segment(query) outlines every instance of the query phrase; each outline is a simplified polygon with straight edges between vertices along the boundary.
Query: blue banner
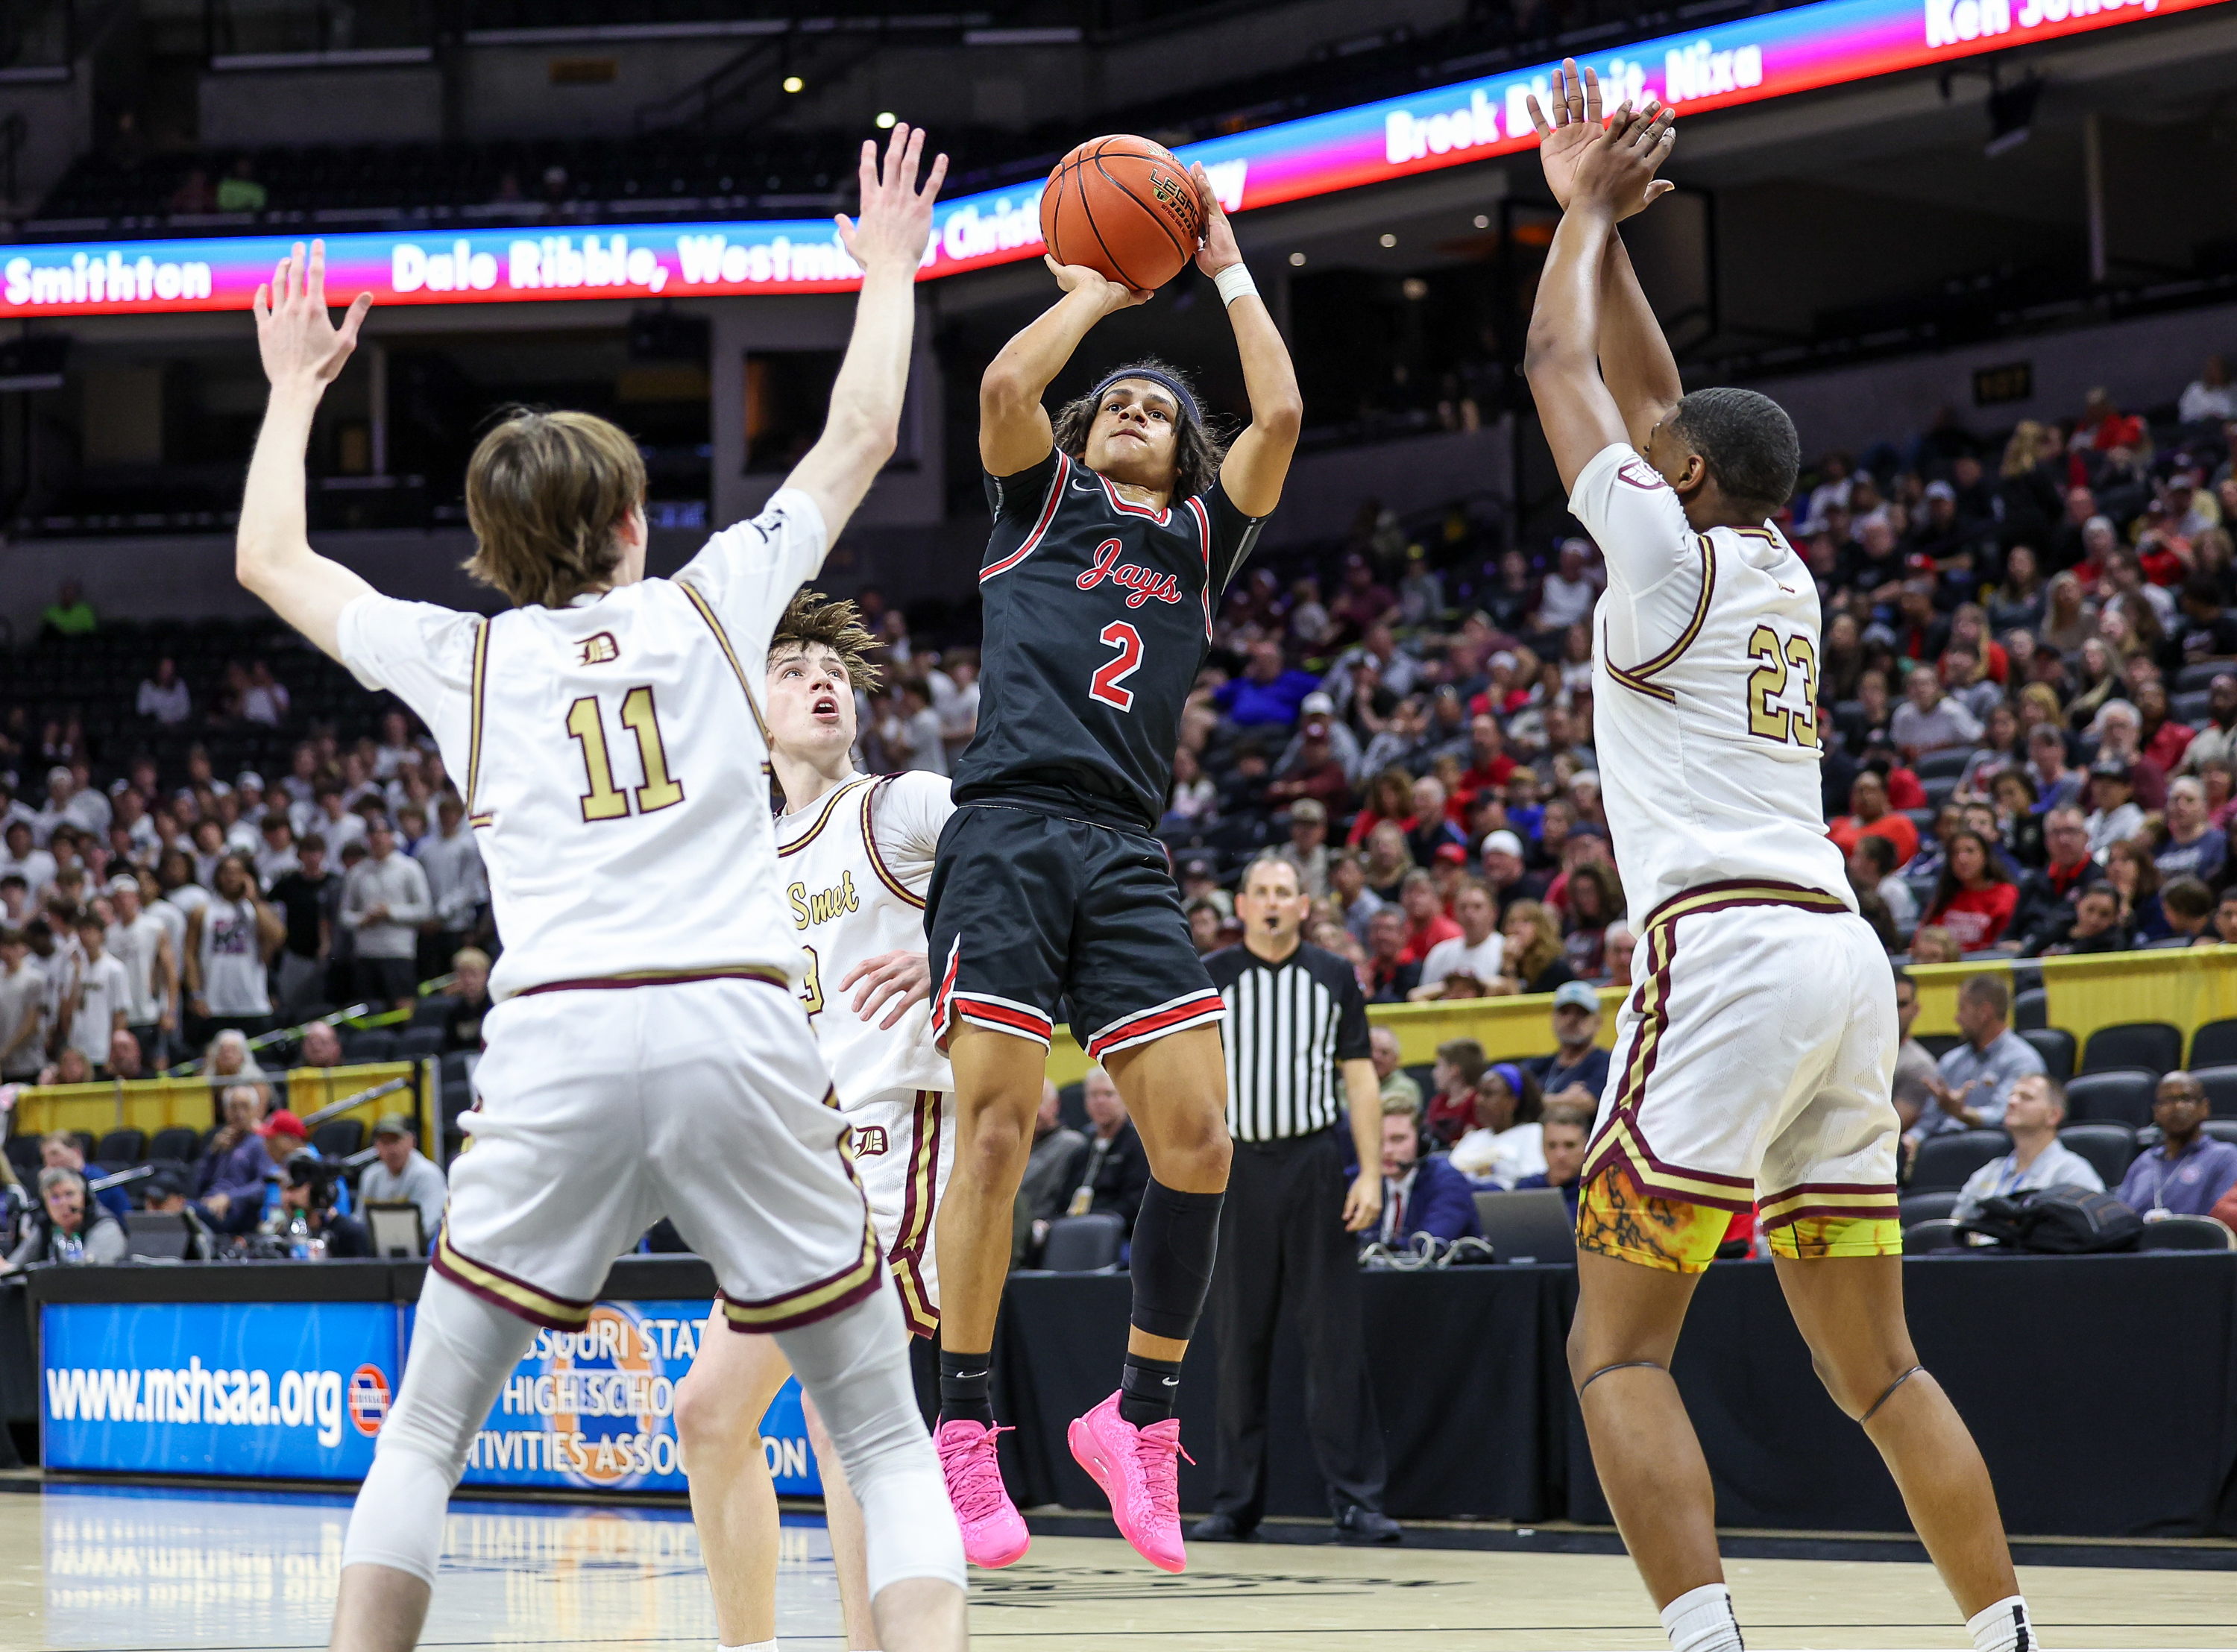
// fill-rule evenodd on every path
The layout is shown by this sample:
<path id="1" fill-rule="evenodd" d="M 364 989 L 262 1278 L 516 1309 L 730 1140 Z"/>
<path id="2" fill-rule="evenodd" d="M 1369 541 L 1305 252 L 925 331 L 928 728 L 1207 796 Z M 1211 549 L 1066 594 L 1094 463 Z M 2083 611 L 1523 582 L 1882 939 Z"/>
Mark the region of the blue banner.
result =
<path id="1" fill-rule="evenodd" d="M 42 1309 L 43 1463 L 49 1467 L 280 1478 L 359 1480 L 371 1465 L 374 1440 L 397 1382 L 397 1308 L 387 1303 L 71 1304 L 48 1304 Z"/>

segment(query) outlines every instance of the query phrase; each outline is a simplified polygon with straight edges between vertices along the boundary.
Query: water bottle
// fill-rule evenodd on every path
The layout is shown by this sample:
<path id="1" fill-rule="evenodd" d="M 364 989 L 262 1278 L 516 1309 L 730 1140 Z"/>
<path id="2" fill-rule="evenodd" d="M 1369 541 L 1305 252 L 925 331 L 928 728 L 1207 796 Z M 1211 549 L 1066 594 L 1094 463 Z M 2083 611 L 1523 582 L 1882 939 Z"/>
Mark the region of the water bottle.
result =
<path id="1" fill-rule="evenodd" d="M 328 1239 L 322 1234 L 313 1234 L 307 1239 L 307 1260 L 320 1263 L 328 1258 Z"/>
<path id="2" fill-rule="evenodd" d="M 300 1260 L 311 1260 L 311 1236 L 306 1214 L 299 1209 L 293 1214 L 285 1230 L 287 1254 L 292 1259 Z"/>

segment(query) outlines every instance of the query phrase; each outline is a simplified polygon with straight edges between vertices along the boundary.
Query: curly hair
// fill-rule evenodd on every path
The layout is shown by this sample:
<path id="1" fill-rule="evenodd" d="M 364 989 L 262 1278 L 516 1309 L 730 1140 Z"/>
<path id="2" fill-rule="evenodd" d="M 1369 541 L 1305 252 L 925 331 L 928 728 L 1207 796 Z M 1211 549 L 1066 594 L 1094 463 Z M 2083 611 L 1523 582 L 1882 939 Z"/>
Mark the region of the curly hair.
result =
<path id="1" fill-rule="evenodd" d="M 1175 432 L 1175 478 L 1171 493 L 1174 502 L 1206 492 L 1216 481 L 1228 447 L 1228 434 L 1208 428 L 1208 422 L 1190 418 L 1184 413 L 1178 419 Z M 1055 447 L 1084 464 L 1087 440 L 1100 403 L 1096 396 L 1084 395 L 1062 405 L 1051 418 Z M 1178 380 L 1195 391 L 1188 374 L 1155 358 L 1142 358 L 1137 365 Z"/>
<path id="2" fill-rule="evenodd" d="M 835 599 L 803 587 L 795 596 L 774 630 L 767 656 L 772 664 L 781 654 L 821 645 L 837 655 L 851 686 L 874 694 L 882 684 L 882 668 L 868 659 L 868 651 L 880 646 L 879 639 L 868 629 L 855 601 Z"/>

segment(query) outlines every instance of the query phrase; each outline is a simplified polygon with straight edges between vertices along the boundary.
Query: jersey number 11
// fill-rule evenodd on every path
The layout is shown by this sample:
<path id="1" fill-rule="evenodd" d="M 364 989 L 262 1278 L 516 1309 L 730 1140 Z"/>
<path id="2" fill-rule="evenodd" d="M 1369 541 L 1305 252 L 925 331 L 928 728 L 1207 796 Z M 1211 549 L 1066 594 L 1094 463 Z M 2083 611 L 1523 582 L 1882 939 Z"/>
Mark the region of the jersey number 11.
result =
<path id="1" fill-rule="evenodd" d="M 615 787 L 600 700 L 594 694 L 575 700 L 566 716 L 566 731 L 581 747 L 590 788 L 579 799 L 583 821 L 589 823 L 624 818 L 632 813 L 630 793 Z M 622 702 L 621 721 L 635 735 L 644 783 L 634 788 L 636 813 L 651 813 L 682 801 L 685 794 L 682 780 L 670 775 L 650 686 L 638 686 L 628 691 Z"/>

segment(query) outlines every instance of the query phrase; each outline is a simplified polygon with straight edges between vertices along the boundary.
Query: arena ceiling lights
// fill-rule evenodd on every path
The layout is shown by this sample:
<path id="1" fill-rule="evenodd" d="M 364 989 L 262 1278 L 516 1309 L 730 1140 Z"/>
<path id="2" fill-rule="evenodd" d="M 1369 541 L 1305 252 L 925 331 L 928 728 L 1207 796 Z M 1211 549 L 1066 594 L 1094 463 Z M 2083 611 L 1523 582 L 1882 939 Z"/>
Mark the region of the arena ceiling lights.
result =
<path id="1" fill-rule="evenodd" d="M 346 234 L 327 237 L 329 293 L 371 290 L 383 306 L 847 291 L 859 277 L 827 220 L 472 230 L 440 234 Z M 2227 0 L 1823 0 L 1818 3 L 1630 45 L 1588 60 L 1618 96 L 1655 95 L 1683 112 L 1734 107 L 2013 47 L 2209 8 Z M 1204 161 L 1228 210 L 1244 211 L 1462 164 L 1532 147 L 1525 97 L 1546 91 L 1553 63 L 1189 145 L 1178 152 L 1184 161 Z M 295 236 L 0 247 L 0 319 L 244 309 Z M 1038 181 L 955 199 L 939 207 L 921 276 L 931 279 L 1040 255 Z"/>

